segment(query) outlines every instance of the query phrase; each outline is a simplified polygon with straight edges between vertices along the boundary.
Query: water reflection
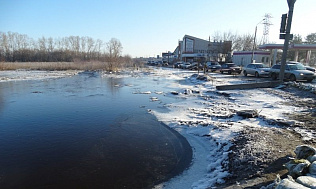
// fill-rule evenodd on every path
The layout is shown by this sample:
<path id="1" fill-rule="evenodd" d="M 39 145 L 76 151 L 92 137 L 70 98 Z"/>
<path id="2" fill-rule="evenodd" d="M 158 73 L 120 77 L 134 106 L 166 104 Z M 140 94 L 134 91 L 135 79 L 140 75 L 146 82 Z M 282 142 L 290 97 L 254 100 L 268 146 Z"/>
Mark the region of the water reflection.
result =
<path id="1" fill-rule="evenodd" d="M 112 93 L 112 95 L 113 95 L 118 92 L 119 92 L 121 86 L 122 87 L 124 85 L 123 80 L 122 78 L 117 78 L 111 77 L 106 80 L 107 84 L 106 85 Z"/>
<path id="2" fill-rule="evenodd" d="M 0 89 L 0 113 L 3 111 L 4 107 L 4 102 L 5 104 L 4 100 L 4 96 L 3 91 L 5 89 Z M 1 83 L 0 86 L 1 88 Z"/>

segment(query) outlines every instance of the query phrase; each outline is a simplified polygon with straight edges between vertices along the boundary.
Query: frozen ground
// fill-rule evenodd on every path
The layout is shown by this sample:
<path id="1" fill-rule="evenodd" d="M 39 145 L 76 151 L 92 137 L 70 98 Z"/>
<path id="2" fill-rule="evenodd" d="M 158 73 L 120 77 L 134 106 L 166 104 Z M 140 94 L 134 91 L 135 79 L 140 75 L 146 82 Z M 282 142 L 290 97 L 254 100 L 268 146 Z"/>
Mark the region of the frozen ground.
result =
<path id="1" fill-rule="evenodd" d="M 168 71 L 156 70 L 156 74 L 165 74 L 168 78 L 178 77 L 177 80 L 183 80 L 178 86 L 179 98 L 184 98 L 183 102 L 164 105 L 171 111 L 167 113 L 160 113 L 155 110 L 151 111 L 157 118 L 176 130 L 187 138 L 194 150 L 194 159 L 191 167 L 180 176 L 158 186 L 156 188 L 205 188 L 218 186 L 224 183 L 225 178 L 231 176 L 229 170 L 231 161 L 229 155 L 236 139 L 243 133 L 249 135 L 251 134 L 243 132 L 251 128 L 257 128 L 253 130 L 268 129 L 280 129 L 277 123 L 293 124 L 297 122 L 294 120 L 290 120 L 285 116 L 304 109 L 284 103 L 284 97 L 271 93 L 269 89 L 263 89 L 223 91 L 217 91 L 215 87 L 217 85 L 232 84 L 246 82 L 251 82 L 247 80 L 241 81 L 239 77 L 216 74 L 209 74 L 213 79 L 207 82 L 196 80 L 189 71 L 188 73 L 173 71 Z M 235 158 L 244 159 L 244 161 L 249 161 L 250 153 L 260 153 L 265 145 L 264 141 L 252 141 L 251 147 L 253 152 L 239 150 L 242 154 L 236 154 Z M 245 119 L 236 115 L 236 112 L 241 110 L 257 110 L 261 116 L 254 118 Z M 309 130 L 297 130 L 308 140 L 315 137 L 315 134 L 311 135 Z M 255 164 L 259 164 L 256 162 L 267 162 L 261 157 L 257 157 L 251 160 Z M 168 95 L 168 90 L 164 92 Z"/>
<path id="2" fill-rule="evenodd" d="M 143 74 L 150 75 L 154 78 L 164 77 L 170 80 L 170 84 L 177 91 L 150 91 L 144 90 L 143 94 L 154 101 L 159 100 L 160 95 L 167 95 L 184 100 L 179 102 L 163 104 L 170 111 L 163 113 L 156 109 L 147 110 L 158 118 L 157 119 L 185 136 L 193 149 L 193 158 L 191 166 L 180 175 L 167 182 L 157 185 L 155 189 L 192 188 L 217 188 L 241 186 L 243 180 L 257 178 L 253 185 L 271 181 L 274 176 L 266 177 L 266 168 L 270 168 L 268 164 L 273 163 L 282 157 L 289 155 L 295 149 L 296 145 L 302 142 L 314 143 L 316 133 L 313 127 L 314 121 L 310 127 L 304 127 L 304 121 L 295 116 L 315 109 L 315 84 L 300 84 L 301 88 L 307 89 L 302 98 L 293 96 L 289 89 L 291 84 L 283 87 L 272 89 L 262 89 L 242 90 L 220 91 L 216 90 L 216 85 L 232 84 L 244 82 L 255 82 L 253 78 L 244 79 L 240 77 L 209 73 L 212 79 L 208 81 L 201 81 L 192 76 L 195 72 L 188 72 L 180 70 L 166 69 L 151 69 L 146 71 L 130 72 L 129 75 L 137 75 L 141 78 Z M 72 72 L 44 72 L 22 71 L 13 71 L 11 72 L 0 72 L 0 82 L 5 81 L 23 79 L 42 79 L 69 76 L 76 73 Z M 256 110 L 260 115 L 255 118 L 244 118 L 236 114 L 241 110 Z M 301 101 L 301 106 L 296 105 L 293 101 Z M 278 170 L 271 169 L 272 174 Z M 308 109 L 306 104 L 312 105 Z M 171 82 L 176 80 L 179 82 Z"/>
<path id="3" fill-rule="evenodd" d="M 297 106 L 294 101 L 304 101 L 313 104 L 315 99 L 313 95 L 314 91 L 314 84 L 299 84 L 308 91 L 306 95 L 290 98 L 286 97 L 292 95 L 282 90 L 285 86 L 280 86 L 280 89 L 256 89 L 248 90 L 216 91 L 216 85 L 256 82 L 254 78 L 245 79 L 240 77 L 216 74 L 208 74 L 213 78 L 209 81 L 201 81 L 192 76 L 193 72 L 185 72 L 177 70 L 167 70 L 159 69 L 152 72 L 152 76 L 169 78 L 173 80 L 180 80 L 180 83 L 172 83 L 179 89 L 175 91 L 162 91 L 166 95 L 174 95 L 184 100 L 178 103 L 164 104 L 169 110 L 168 114 L 153 110 L 149 111 L 160 120 L 186 137 L 194 151 L 193 165 L 181 175 L 165 183 L 160 184 L 155 188 L 195 188 L 230 187 L 224 181 L 240 183 L 244 180 L 256 177 L 263 178 L 252 181 L 253 185 L 268 182 L 274 179 L 282 164 L 269 166 L 270 163 L 274 163 L 280 159 L 285 161 L 289 160 L 283 157 L 290 156 L 295 147 L 302 142 L 313 142 L 316 134 L 314 129 L 301 127 L 305 124 L 298 119 L 289 119 L 290 115 L 296 115 L 307 110 L 305 105 Z M 237 116 L 236 112 L 242 110 L 256 110 L 260 117 L 247 119 Z M 289 82 L 288 86 L 297 85 Z M 268 170 L 272 176 L 265 174 Z M 235 184 L 234 188 L 243 184 Z"/>

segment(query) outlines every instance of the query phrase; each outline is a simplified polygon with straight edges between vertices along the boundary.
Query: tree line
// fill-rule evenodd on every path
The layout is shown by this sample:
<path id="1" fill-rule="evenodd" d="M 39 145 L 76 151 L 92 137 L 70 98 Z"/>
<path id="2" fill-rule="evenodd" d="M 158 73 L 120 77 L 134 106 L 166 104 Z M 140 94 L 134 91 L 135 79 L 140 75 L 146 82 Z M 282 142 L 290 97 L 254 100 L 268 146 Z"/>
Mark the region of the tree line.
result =
<path id="1" fill-rule="evenodd" d="M 118 39 L 113 38 L 109 41 L 105 42 L 99 39 L 94 39 L 90 37 L 71 36 L 62 38 L 42 37 L 36 40 L 26 35 L 12 32 L 0 32 L 0 61 L 11 62 L 72 62 L 76 60 L 83 61 L 102 61 L 111 63 L 116 62 L 121 58 L 127 58 L 130 56 L 122 57 L 122 45 Z"/>

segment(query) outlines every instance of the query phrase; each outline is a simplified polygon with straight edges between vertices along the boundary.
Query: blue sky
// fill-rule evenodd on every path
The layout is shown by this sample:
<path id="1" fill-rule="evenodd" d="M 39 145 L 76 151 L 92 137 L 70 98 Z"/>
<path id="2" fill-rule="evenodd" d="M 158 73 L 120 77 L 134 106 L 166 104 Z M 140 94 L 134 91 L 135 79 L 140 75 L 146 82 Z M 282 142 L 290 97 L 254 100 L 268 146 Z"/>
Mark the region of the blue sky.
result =
<path id="1" fill-rule="evenodd" d="M 217 32 L 230 32 L 241 34 L 254 34 L 255 26 L 263 19 L 265 14 L 268 13 L 272 14 L 269 38 L 271 42 L 283 43 L 283 40 L 278 40 L 281 16 L 288 12 L 287 0 L 174 0 L 170 1 L 164 0 L 0 0 L 0 10 L 1 14 L 0 25 L 0 31 L 5 32 L 9 31 L 27 35 L 35 39 L 42 37 L 52 37 L 54 38 L 72 36 L 87 36 L 107 42 L 112 38 L 116 38 L 120 40 L 123 46 L 123 55 L 128 54 L 134 57 L 145 57 L 158 55 L 169 50 L 173 51 L 177 45 L 178 40 L 182 39 L 185 34 L 205 39 Z M 295 4 L 291 34 L 300 34 L 303 38 L 307 35 L 316 32 L 316 0 L 297 0 Z M 261 38 L 263 33 L 263 24 L 258 24 L 258 38 Z"/>

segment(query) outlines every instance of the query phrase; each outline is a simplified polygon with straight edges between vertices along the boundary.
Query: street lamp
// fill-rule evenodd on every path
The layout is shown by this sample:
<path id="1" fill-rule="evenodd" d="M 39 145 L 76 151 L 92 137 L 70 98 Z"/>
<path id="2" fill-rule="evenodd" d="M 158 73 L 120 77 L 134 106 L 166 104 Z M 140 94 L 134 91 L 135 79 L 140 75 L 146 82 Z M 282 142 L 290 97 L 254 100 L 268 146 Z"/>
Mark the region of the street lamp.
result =
<path id="1" fill-rule="evenodd" d="M 256 25 L 255 29 L 254 42 L 252 50 L 252 55 L 251 62 L 254 63 L 254 52 L 256 44 L 256 38 L 257 30 L 257 26 L 264 21 L 265 21 L 265 18 L 262 20 L 257 24 Z"/>

